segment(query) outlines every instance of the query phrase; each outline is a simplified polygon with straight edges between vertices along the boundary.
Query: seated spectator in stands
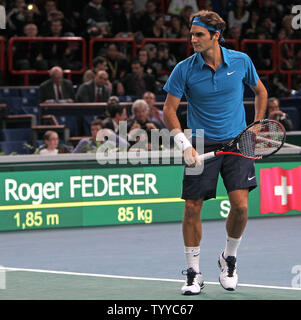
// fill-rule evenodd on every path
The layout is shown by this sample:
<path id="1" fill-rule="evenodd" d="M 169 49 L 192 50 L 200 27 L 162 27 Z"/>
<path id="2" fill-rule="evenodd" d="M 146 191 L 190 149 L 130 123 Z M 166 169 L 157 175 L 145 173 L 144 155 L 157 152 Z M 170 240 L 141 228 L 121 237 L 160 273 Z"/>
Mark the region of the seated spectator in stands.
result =
<path id="1" fill-rule="evenodd" d="M 170 19 L 170 25 L 166 32 L 166 37 L 169 38 L 180 38 L 181 30 L 181 20 L 179 16 L 177 15 L 172 15 Z"/>
<path id="2" fill-rule="evenodd" d="M 156 129 L 161 129 L 161 126 L 157 123 L 148 120 L 149 109 L 148 105 L 144 99 L 138 99 L 133 103 L 132 108 L 132 113 L 133 117 L 128 123 L 128 131 L 129 143 L 132 145 L 138 141 L 133 139 L 133 135 L 135 137 L 140 133 L 142 129 L 147 136 L 146 144 L 143 148 L 150 151 L 152 147 L 151 142 L 151 130 Z"/>
<path id="3" fill-rule="evenodd" d="M 83 18 L 86 22 L 88 28 L 95 26 L 100 27 L 104 25 L 109 25 L 111 19 L 109 14 L 108 12 L 102 5 L 103 0 L 92 0 L 84 7 L 83 12 Z"/>
<path id="4" fill-rule="evenodd" d="M 61 42 L 57 42 L 53 41 L 55 42 L 45 42 L 43 45 L 43 54 L 46 60 L 48 61 L 49 67 L 52 67 L 58 65 L 58 66 L 62 66 L 62 64 L 63 56 L 67 46 L 65 42 L 59 41 Z M 50 29 L 50 33 L 46 36 L 53 37 L 63 37 L 63 29 L 62 22 L 59 18 L 55 20 L 51 21 Z"/>
<path id="5" fill-rule="evenodd" d="M 105 58 L 101 56 L 97 56 L 97 57 L 93 59 L 92 64 L 92 69 L 87 70 L 84 74 L 83 77 L 83 82 L 87 82 L 94 79 L 95 75 L 99 72 L 97 71 L 106 71 L 107 73 L 108 69 L 107 62 Z M 112 92 L 112 84 L 110 80 L 109 79 L 106 81 L 106 85 L 109 87 L 111 94 Z"/>
<path id="6" fill-rule="evenodd" d="M 44 148 L 40 149 L 39 154 L 44 155 L 57 155 L 59 152 L 58 146 L 59 144 L 59 137 L 57 133 L 57 132 L 49 130 L 44 134 L 44 141 L 45 145 Z"/>
<path id="7" fill-rule="evenodd" d="M 166 38 L 166 35 L 167 29 L 165 26 L 165 18 L 163 14 L 160 14 L 156 16 L 153 26 L 147 31 L 145 31 L 144 36 L 147 38 Z"/>
<path id="8" fill-rule="evenodd" d="M 63 78 L 63 71 L 61 67 L 55 66 L 49 71 L 50 79 L 45 81 L 40 85 L 39 90 L 39 103 L 69 102 L 70 103 L 74 102 L 75 97 L 74 92 L 73 85 L 71 81 Z"/>
<path id="9" fill-rule="evenodd" d="M 93 80 L 90 81 L 85 83 L 82 83 L 79 87 L 76 93 L 76 102 L 80 102 L 81 103 L 86 102 L 90 103 L 95 102 L 107 102 L 109 98 L 111 93 L 109 88 L 106 84 L 106 83 L 108 79 L 108 73 L 105 71 L 98 71 Z"/>
<path id="10" fill-rule="evenodd" d="M 157 9 L 156 2 L 152 0 L 148 0 L 145 5 L 145 10 L 143 14 L 141 15 L 139 25 L 140 23 L 140 29 L 144 35 L 148 34 L 152 29 L 156 18 L 157 16 Z"/>
<path id="11" fill-rule="evenodd" d="M 150 74 L 154 75 L 156 78 L 156 70 L 151 64 L 149 61 L 148 55 L 148 51 L 144 48 L 143 48 L 139 50 L 138 55 L 138 59 L 142 64 L 144 68 L 144 72 Z"/>
<path id="12" fill-rule="evenodd" d="M 136 32 L 139 31 L 139 20 L 133 9 L 134 7 L 133 0 L 125 0 L 122 5 L 122 9 L 116 12 L 113 17 L 112 22 L 112 32 L 114 36 L 118 38 L 123 37 L 127 38 L 132 37 L 133 37 Z"/>
<path id="13" fill-rule="evenodd" d="M 237 26 L 234 26 L 229 29 L 228 36 L 226 36 L 230 39 L 233 39 L 239 41 L 241 40 L 242 36 L 242 32 L 241 28 Z"/>
<path id="14" fill-rule="evenodd" d="M 36 5 L 28 6 L 24 0 L 17 0 L 13 9 L 8 12 L 7 17 L 7 24 L 8 34 L 12 36 L 22 36 L 25 25 L 31 23 L 35 24 L 39 28 L 42 22 L 42 18 L 40 13 Z"/>
<path id="15" fill-rule="evenodd" d="M 143 94 L 147 91 L 151 91 L 155 93 L 157 92 L 156 81 L 154 76 L 146 73 L 144 71 L 143 65 L 138 60 L 134 60 L 131 64 L 131 73 L 127 74 L 117 85 L 117 94 L 120 95 L 138 96 L 142 97 Z"/>
<path id="16" fill-rule="evenodd" d="M 148 43 L 144 46 L 143 50 L 144 48 L 147 52 L 148 58 L 148 63 L 151 65 L 155 60 L 157 56 L 157 46 L 153 43 Z"/>
<path id="17" fill-rule="evenodd" d="M 160 127 L 165 128 L 166 128 L 166 126 L 163 119 L 163 111 L 161 110 L 155 105 L 156 101 L 156 97 L 154 93 L 148 91 L 146 92 L 145 92 L 143 96 L 143 100 L 147 103 L 149 108 L 148 111 L 148 120 L 149 120 L 154 123 L 159 125 Z"/>
<path id="18" fill-rule="evenodd" d="M 111 102 L 108 102 L 107 108 L 107 112 L 109 116 L 103 120 L 103 124 L 104 128 L 110 129 L 117 134 L 118 134 L 119 130 L 119 122 L 122 121 L 126 121 L 127 119 L 127 113 L 126 106 L 122 106 L 119 102 L 115 102 L 111 98 Z M 117 96 L 116 98 L 119 100 Z"/>
<path id="19" fill-rule="evenodd" d="M 198 12 L 199 10 L 198 4 L 198 0 L 170 0 L 169 3 L 167 11 L 170 14 L 180 14 L 183 7 L 188 5 L 192 8 L 193 12 Z"/>
<path id="20" fill-rule="evenodd" d="M 190 25 L 190 17 L 193 13 L 194 12 L 193 7 L 189 5 L 185 5 L 181 11 L 180 12 L 181 23 L 183 26 L 183 24 L 187 26 L 189 29 Z"/>
<path id="21" fill-rule="evenodd" d="M 85 138 L 79 141 L 79 142 L 75 148 L 72 152 L 73 153 L 81 153 L 96 152 L 99 146 L 100 146 L 100 142 L 96 141 L 98 131 L 102 129 L 103 129 L 103 124 L 101 120 L 97 119 L 92 122 L 90 126 L 91 134 L 92 136 L 88 138 Z"/>
<path id="22" fill-rule="evenodd" d="M 267 110 L 268 116 L 267 114 L 268 119 L 279 121 L 284 127 L 287 130 L 285 131 L 290 131 L 293 129 L 293 125 L 292 121 L 289 116 L 289 115 L 280 110 L 280 104 L 279 99 L 275 97 L 272 97 L 268 99 Z"/>
<path id="23" fill-rule="evenodd" d="M 252 10 L 250 14 L 250 16 L 248 22 L 243 25 L 242 32 L 245 38 L 254 39 L 258 36 L 257 35 L 259 24 L 259 17 L 260 19 L 259 12 L 256 10 Z"/>
<path id="24" fill-rule="evenodd" d="M 74 70 L 80 70 L 82 67 L 82 44 L 78 41 L 68 41 L 66 42 L 66 46 L 62 59 L 62 67 L 63 69 Z M 64 34 L 64 37 L 74 37 L 75 35 L 69 32 Z"/>
<path id="25" fill-rule="evenodd" d="M 212 10 L 217 13 L 226 21 L 227 21 L 229 13 L 235 3 L 236 0 L 211 0 L 212 4 Z M 201 8 L 199 9 L 203 9 L 205 8 Z"/>
<path id="26" fill-rule="evenodd" d="M 113 43 L 111 43 L 108 47 L 105 53 L 106 60 L 107 62 L 109 78 L 112 83 L 116 80 L 122 79 L 125 75 L 128 70 L 128 62 L 125 55 L 118 51 L 117 45 Z"/>
<path id="27" fill-rule="evenodd" d="M 242 28 L 244 24 L 248 22 L 250 13 L 248 11 L 244 0 L 236 0 L 236 1 L 232 9 L 229 13 L 228 18 L 228 28 L 230 29 L 234 26 L 236 26 L 240 28 Z"/>
<path id="28" fill-rule="evenodd" d="M 15 68 L 18 70 L 27 70 L 31 69 L 42 70 L 48 70 L 48 63 L 44 58 L 42 52 L 42 42 L 28 42 L 21 42 L 15 42 L 14 53 Z M 38 27 L 34 24 L 28 24 L 24 26 L 24 36 L 32 38 L 38 36 Z"/>
<path id="29" fill-rule="evenodd" d="M 152 65 L 158 73 L 159 71 L 163 71 L 167 72 L 172 71 L 172 70 L 177 63 L 177 61 L 175 57 L 172 53 L 170 53 L 169 47 L 167 43 L 159 43 L 157 49 L 157 55 L 156 59 L 152 64 Z M 169 75 L 166 73 L 157 76 L 157 80 L 163 84 L 167 81 Z"/>

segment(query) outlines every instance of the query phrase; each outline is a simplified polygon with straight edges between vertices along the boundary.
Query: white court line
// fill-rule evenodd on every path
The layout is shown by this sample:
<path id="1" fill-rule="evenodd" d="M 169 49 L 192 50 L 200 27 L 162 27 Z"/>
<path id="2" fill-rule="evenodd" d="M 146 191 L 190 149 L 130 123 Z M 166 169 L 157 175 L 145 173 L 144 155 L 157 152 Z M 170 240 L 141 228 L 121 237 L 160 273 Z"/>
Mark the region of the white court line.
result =
<path id="1" fill-rule="evenodd" d="M 121 279 L 140 280 L 153 281 L 174 282 L 183 282 L 183 280 L 173 279 L 157 278 L 143 277 L 125 276 L 115 275 L 101 274 L 85 273 L 75 272 L 59 271 L 39 269 L 18 268 L 8 267 L 1 266 L 1 269 L 7 271 L 17 271 L 32 272 L 43 273 L 56 274 L 67 275 L 84 276 L 91 277 L 110 278 Z M 290 287 L 274 286 L 265 285 L 247 284 L 239 284 L 237 285 L 243 287 L 264 288 L 269 289 L 292 290 L 301 291 L 301 288 Z M 209 282 L 205 281 L 205 284 L 220 285 L 220 282 Z"/>

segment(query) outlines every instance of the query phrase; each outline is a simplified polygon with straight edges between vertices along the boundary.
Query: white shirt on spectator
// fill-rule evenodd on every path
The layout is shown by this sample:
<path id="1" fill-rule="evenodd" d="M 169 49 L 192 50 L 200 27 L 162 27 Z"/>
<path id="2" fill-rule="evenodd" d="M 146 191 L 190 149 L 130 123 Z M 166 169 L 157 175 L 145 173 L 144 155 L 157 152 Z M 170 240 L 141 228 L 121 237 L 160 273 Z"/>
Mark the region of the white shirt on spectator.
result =
<path id="1" fill-rule="evenodd" d="M 57 155 L 58 153 L 58 149 L 50 150 L 46 149 L 48 148 L 43 148 L 45 149 L 40 150 L 40 155 Z"/>
<path id="2" fill-rule="evenodd" d="M 244 15 L 241 19 L 236 19 L 233 11 L 232 10 L 229 12 L 228 19 L 228 26 L 230 30 L 233 27 L 239 27 L 241 29 L 243 24 L 247 22 L 249 19 L 249 13 L 247 10 Z"/>

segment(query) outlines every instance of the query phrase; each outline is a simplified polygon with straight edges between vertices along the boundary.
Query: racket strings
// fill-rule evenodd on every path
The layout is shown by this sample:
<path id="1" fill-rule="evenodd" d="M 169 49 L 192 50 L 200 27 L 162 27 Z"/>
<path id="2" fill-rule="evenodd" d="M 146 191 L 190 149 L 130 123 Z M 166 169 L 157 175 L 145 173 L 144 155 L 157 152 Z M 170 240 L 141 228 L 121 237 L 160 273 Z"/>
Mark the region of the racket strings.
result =
<path id="1" fill-rule="evenodd" d="M 239 148 L 240 152 L 246 156 L 251 157 L 259 157 L 268 155 L 273 153 L 277 151 L 282 145 L 284 137 L 284 133 L 281 125 L 276 122 L 269 121 L 260 123 L 253 126 L 243 133 L 239 141 Z"/>

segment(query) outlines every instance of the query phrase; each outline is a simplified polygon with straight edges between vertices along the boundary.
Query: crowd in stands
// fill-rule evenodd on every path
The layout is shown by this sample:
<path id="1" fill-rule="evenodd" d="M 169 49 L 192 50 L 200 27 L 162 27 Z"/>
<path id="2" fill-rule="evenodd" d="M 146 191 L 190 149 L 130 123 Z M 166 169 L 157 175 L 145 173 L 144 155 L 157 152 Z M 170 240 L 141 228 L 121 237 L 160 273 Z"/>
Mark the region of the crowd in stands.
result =
<path id="1" fill-rule="evenodd" d="M 24 0 L 6 1 L 7 27 L 3 36 L 7 40 L 11 37 L 65 37 L 75 36 L 82 37 L 88 42 L 96 38 L 134 38 L 138 44 L 145 38 L 189 39 L 189 20 L 191 13 L 203 9 L 216 11 L 227 23 L 227 28 L 224 33 L 224 38 L 240 41 L 244 39 L 279 40 L 300 38 L 300 31 L 293 29 L 291 8 L 296 2 L 292 0 L 163 0 L 76 0 L 38 0 L 30 2 Z M 93 66 L 82 74 L 69 80 L 65 79 L 63 69 L 80 70 L 82 66 L 82 50 L 80 42 L 16 42 L 13 53 L 14 69 L 19 70 L 49 70 L 49 75 L 30 77 L 30 84 L 39 86 L 40 93 L 39 102 L 107 102 L 107 118 L 91 124 L 91 138 L 83 141 L 73 151 L 93 149 L 96 145 L 94 132 L 96 127 L 106 128 L 117 134 L 116 129 L 119 119 L 130 117 L 128 132 L 138 128 L 147 129 L 165 127 L 162 117 L 162 111 L 153 105 L 157 95 L 162 93 L 162 88 L 168 77 L 169 73 L 177 63 L 187 57 L 187 46 L 182 43 L 156 42 L 148 43 L 137 51 L 137 55 L 133 57 L 131 44 L 126 42 L 97 42 L 93 48 Z M 246 46 L 245 51 L 249 54 L 258 70 L 271 70 L 273 66 L 271 46 L 265 43 Z M 301 45 L 288 45 L 282 47 L 284 60 L 281 68 L 288 70 L 301 68 Z M 285 97 L 291 95 L 286 83 L 287 77 L 277 72 L 269 76 L 269 96 Z M 135 96 L 138 102 L 133 104 L 132 115 L 123 115 L 124 109 L 118 104 L 120 96 Z M 22 85 L 23 76 L 8 76 L 1 80 L 2 85 Z M 301 76 L 296 74 L 293 78 L 292 88 L 298 90 L 301 86 Z M 45 141 L 58 140 L 48 134 Z M 110 97 L 114 97 L 113 103 L 109 103 Z"/>

